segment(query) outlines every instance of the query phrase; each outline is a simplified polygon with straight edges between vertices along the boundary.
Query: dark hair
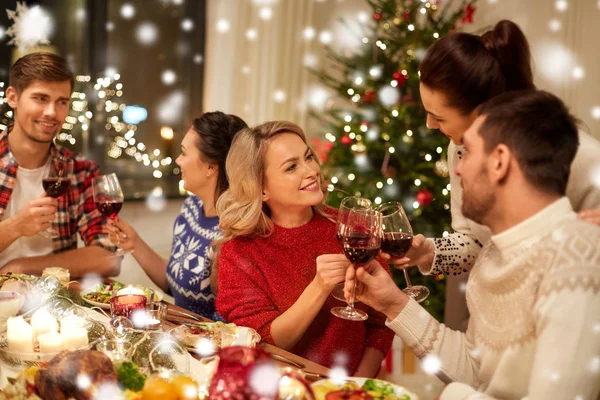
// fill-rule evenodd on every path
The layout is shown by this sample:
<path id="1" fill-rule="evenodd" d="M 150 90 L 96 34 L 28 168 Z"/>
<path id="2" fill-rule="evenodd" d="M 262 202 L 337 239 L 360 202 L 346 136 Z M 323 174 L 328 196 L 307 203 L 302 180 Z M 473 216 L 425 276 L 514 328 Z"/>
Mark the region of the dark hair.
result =
<path id="1" fill-rule="evenodd" d="M 234 115 L 216 111 L 204 113 L 201 117 L 194 119 L 193 124 L 193 128 L 198 134 L 198 145 L 204 162 L 218 164 L 218 177 L 216 191 L 216 198 L 226 190 L 229 186 L 225 166 L 227 155 L 233 139 L 237 132 L 249 126 L 240 118 Z"/>
<path id="2" fill-rule="evenodd" d="M 431 89 L 442 91 L 449 101 L 449 106 L 459 109 L 465 115 L 470 113 L 481 104 L 497 95 L 506 91 L 534 89 L 530 49 L 524 34 L 516 24 L 507 20 L 502 20 L 496 24 L 493 30 L 488 31 L 481 36 L 465 33 L 453 33 L 441 39 L 429 48 L 420 65 L 420 81 Z"/>
<path id="3" fill-rule="evenodd" d="M 544 91 L 530 90 L 531 91 L 510 92 L 500 95 L 483 104 L 479 111 L 480 115 L 485 116 L 485 120 L 479 129 L 479 133 L 483 140 L 488 153 L 500 143 L 506 144 L 514 154 L 525 177 L 530 184 L 546 192 L 565 196 L 571 165 L 579 145 L 577 121 L 560 99 L 552 94 Z"/>
<path id="4" fill-rule="evenodd" d="M 9 76 L 9 85 L 14 87 L 18 94 L 26 89 L 33 81 L 54 82 L 60 82 L 69 81 L 72 91 L 74 84 L 74 76 L 69 68 L 65 59 L 58 55 L 46 52 L 34 52 L 20 58 L 14 63 L 10 69 Z"/>

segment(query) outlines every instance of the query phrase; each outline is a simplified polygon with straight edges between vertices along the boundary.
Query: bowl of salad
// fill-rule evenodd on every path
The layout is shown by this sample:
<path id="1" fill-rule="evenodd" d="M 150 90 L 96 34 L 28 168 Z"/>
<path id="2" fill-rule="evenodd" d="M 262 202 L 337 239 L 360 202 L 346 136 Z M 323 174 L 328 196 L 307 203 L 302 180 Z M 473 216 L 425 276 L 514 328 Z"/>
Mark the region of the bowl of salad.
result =
<path id="1" fill-rule="evenodd" d="M 113 292 L 129 289 L 132 293 L 136 289 L 141 291 L 149 298 L 154 293 L 154 302 L 162 301 L 164 297 L 164 293 L 158 290 L 153 290 L 142 285 L 130 285 L 115 281 L 107 284 L 100 284 L 82 291 L 81 295 L 84 301 L 89 304 L 95 306 L 105 309 L 110 309 L 110 300 L 113 296 Z"/>

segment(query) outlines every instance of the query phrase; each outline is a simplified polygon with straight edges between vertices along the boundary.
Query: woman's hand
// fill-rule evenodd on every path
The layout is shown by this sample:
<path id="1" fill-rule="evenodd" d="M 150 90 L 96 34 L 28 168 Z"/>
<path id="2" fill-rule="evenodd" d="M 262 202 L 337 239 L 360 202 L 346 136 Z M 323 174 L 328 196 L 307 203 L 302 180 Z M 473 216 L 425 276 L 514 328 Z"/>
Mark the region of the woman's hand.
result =
<path id="1" fill-rule="evenodd" d="M 351 264 L 347 258 L 342 254 L 327 254 L 317 257 L 317 262 L 316 275 L 313 281 L 325 292 L 330 293 L 335 285 L 343 282 L 348 268 L 351 268 Z"/>
<path id="2" fill-rule="evenodd" d="M 121 248 L 126 251 L 134 251 L 136 246 L 139 239 L 139 235 L 137 233 L 128 223 L 121 219 L 114 220 L 110 219 L 107 223 L 110 233 L 110 240 L 117 246 Z"/>
<path id="3" fill-rule="evenodd" d="M 583 210 L 578 213 L 578 216 L 585 221 L 593 223 L 597 225 L 600 225 L 600 209 L 589 209 L 587 210 Z"/>
<path id="4" fill-rule="evenodd" d="M 397 269 L 403 269 L 412 266 L 430 265 L 433 261 L 435 250 L 433 244 L 422 235 L 420 234 L 414 236 L 411 247 L 403 258 L 397 259 L 391 259 L 390 255 L 380 251 L 381 256 L 387 261 L 389 265 Z"/>

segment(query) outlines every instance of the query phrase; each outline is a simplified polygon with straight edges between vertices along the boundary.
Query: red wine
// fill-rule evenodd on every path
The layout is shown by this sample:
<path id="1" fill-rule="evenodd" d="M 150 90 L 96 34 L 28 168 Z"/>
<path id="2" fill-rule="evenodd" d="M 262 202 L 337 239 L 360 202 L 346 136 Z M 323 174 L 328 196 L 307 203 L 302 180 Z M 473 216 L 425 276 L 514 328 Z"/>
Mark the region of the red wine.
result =
<path id="1" fill-rule="evenodd" d="M 97 209 L 104 215 L 112 219 L 116 218 L 122 206 L 122 201 L 112 201 L 103 201 L 95 202 Z"/>
<path id="2" fill-rule="evenodd" d="M 380 246 L 373 246 L 373 240 L 372 236 L 366 233 L 357 232 L 353 232 L 349 235 L 340 236 L 344 251 L 345 256 L 355 265 L 362 265 L 367 263 L 374 259 L 378 252 Z"/>
<path id="3" fill-rule="evenodd" d="M 70 186 L 70 179 L 66 178 L 45 178 L 42 182 L 43 187 L 45 192 L 50 196 L 54 198 L 58 198 L 66 193 Z"/>
<path id="4" fill-rule="evenodd" d="M 381 250 L 388 254 L 393 258 L 400 258 L 404 257 L 407 252 L 410 248 L 412 244 L 413 235 L 401 232 L 383 232 L 383 236 L 381 244 Z"/>

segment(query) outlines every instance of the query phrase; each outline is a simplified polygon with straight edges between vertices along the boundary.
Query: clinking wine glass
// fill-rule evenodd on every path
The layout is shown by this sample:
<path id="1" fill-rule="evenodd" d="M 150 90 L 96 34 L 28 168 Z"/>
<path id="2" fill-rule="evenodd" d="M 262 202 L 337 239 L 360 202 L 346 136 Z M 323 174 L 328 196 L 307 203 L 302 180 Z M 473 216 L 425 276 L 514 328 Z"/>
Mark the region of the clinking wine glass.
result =
<path id="1" fill-rule="evenodd" d="M 369 263 L 377 256 L 381 243 L 381 220 L 379 212 L 371 209 L 360 208 L 349 210 L 345 222 L 345 226 L 340 233 L 340 239 L 346 256 L 355 268 Z M 369 317 L 365 312 L 354 308 L 354 301 L 356 285 L 354 285 L 352 295 L 346 307 L 336 307 L 331 310 L 332 314 L 341 318 L 354 321 L 361 321 L 365 320 Z"/>
<path id="2" fill-rule="evenodd" d="M 117 216 L 122 207 L 124 199 L 123 193 L 118 179 L 115 173 L 93 178 L 92 182 L 94 202 L 98 210 L 107 217 L 113 220 L 117 220 Z M 120 241 L 118 233 L 117 236 L 117 249 L 115 253 L 116 256 L 123 256 L 131 251 L 124 251 L 119 245 Z"/>
<path id="3" fill-rule="evenodd" d="M 392 260 L 403 258 L 411 247 L 413 238 L 413 233 L 411 225 L 401 204 L 397 202 L 388 202 L 379 206 L 378 210 L 381 214 L 382 230 L 381 250 L 390 255 Z M 422 302 L 428 297 L 430 292 L 428 288 L 420 285 L 412 286 L 408 274 L 407 269 L 403 269 L 404 276 L 408 286 L 402 291 L 418 302 Z"/>
<path id="4" fill-rule="evenodd" d="M 50 165 L 50 171 L 48 177 L 44 178 L 42 181 L 43 188 L 47 195 L 53 198 L 59 199 L 67 193 L 70 187 L 70 175 L 72 175 L 73 169 L 73 164 L 72 160 L 68 160 L 57 158 L 53 158 Z M 38 235 L 50 239 L 58 238 L 60 235 L 54 228 L 50 227 L 45 230 L 39 232 Z"/>
<path id="5" fill-rule="evenodd" d="M 348 216 L 350 210 L 357 209 L 372 209 L 372 204 L 370 200 L 357 196 L 350 196 L 343 199 L 340 205 L 336 225 L 336 236 L 339 243 L 343 248 L 343 244 L 341 240 Z M 345 302 L 344 289 L 344 284 L 340 283 L 334 287 L 331 293 L 332 296 L 337 299 Z"/>

